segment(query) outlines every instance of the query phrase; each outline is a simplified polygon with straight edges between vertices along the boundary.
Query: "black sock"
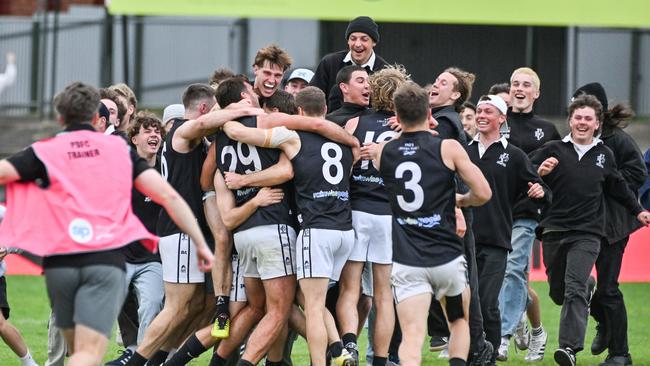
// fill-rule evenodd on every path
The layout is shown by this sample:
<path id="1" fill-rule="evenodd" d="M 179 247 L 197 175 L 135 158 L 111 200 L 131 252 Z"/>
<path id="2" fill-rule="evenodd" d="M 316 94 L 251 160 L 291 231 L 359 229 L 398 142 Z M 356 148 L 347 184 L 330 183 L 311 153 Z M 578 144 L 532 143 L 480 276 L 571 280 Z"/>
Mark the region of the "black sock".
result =
<path id="1" fill-rule="evenodd" d="M 265 366 L 281 366 L 283 365 L 283 361 L 282 360 L 278 361 L 269 361 L 268 356 L 265 362 Z"/>
<path id="2" fill-rule="evenodd" d="M 351 333 L 347 333 L 342 336 L 342 341 L 343 345 L 347 348 L 349 348 L 348 344 L 350 343 L 354 343 L 355 346 L 357 342 L 357 338 L 355 334 Z"/>
<path id="3" fill-rule="evenodd" d="M 452 366 L 466 366 L 466 361 L 462 359 L 458 358 L 450 358 L 449 361 L 449 365 Z"/>
<path id="4" fill-rule="evenodd" d="M 157 352 L 149 359 L 148 364 L 153 366 L 157 366 L 163 364 L 166 360 L 169 354 L 169 352 L 161 350 Z"/>
<path id="5" fill-rule="evenodd" d="M 218 352 L 214 352 L 209 364 L 209 366 L 223 366 L 226 364 L 227 360 L 221 357 L 216 353 Z"/>
<path id="6" fill-rule="evenodd" d="M 206 349 L 199 341 L 195 334 L 192 334 L 187 340 L 175 354 L 171 358 L 168 362 L 165 363 L 165 366 L 182 366 L 186 365 L 189 361 L 200 356 Z"/>
<path id="7" fill-rule="evenodd" d="M 147 359 L 145 358 L 140 354 L 136 351 L 129 360 L 126 365 L 131 366 L 144 366 L 147 361 Z"/>
<path id="8" fill-rule="evenodd" d="M 343 346 L 342 342 L 341 341 L 337 341 L 329 345 L 328 350 L 330 354 L 331 357 L 338 357 L 342 354 Z"/>
<path id="9" fill-rule="evenodd" d="M 220 295 L 215 297 L 216 309 L 216 314 L 222 314 L 224 313 L 229 315 L 229 303 L 230 301 L 229 296 L 224 296 Z"/>
<path id="10" fill-rule="evenodd" d="M 387 361 L 387 357 L 385 357 L 373 356 L 372 366 L 385 366 Z"/>
<path id="11" fill-rule="evenodd" d="M 243 359 L 241 359 L 237 362 L 236 366 L 256 366 L 250 362 Z"/>

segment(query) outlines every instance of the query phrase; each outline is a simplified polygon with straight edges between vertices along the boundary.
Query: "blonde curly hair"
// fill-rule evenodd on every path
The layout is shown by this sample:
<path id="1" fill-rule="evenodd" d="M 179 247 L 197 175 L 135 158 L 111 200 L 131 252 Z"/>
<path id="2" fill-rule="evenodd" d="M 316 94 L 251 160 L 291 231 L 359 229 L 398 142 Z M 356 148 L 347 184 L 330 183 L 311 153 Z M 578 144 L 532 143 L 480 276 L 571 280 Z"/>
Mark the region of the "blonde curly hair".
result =
<path id="1" fill-rule="evenodd" d="M 396 64 L 394 65 L 388 65 L 382 69 L 376 72 L 369 77 L 369 82 L 372 97 L 371 100 L 372 107 L 376 110 L 395 111 L 395 107 L 393 99 L 393 95 L 398 88 L 400 86 L 406 82 L 411 80 L 410 76 L 403 65 Z"/>

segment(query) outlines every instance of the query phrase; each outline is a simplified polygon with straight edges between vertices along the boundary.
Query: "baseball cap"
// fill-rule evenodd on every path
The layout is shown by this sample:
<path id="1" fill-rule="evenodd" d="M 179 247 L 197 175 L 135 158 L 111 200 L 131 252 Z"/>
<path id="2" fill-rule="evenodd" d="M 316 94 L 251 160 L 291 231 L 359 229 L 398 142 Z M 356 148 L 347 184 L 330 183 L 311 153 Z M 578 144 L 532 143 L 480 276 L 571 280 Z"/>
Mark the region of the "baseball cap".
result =
<path id="1" fill-rule="evenodd" d="M 177 118 L 183 118 L 185 113 L 185 109 L 183 105 L 181 104 L 171 104 L 164 108 L 162 122 L 164 126 L 169 120 Z"/>
<path id="2" fill-rule="evenodd" d="M 480 97 L 479 101 L 477 104 L 477 108 L 483 104 L 488 104 L 492 105 L 498 109 L 503 115 L 507 115 L 507 106 L 504 100 L 500 97 L 496 95 L 485 95 Z"/>
<path id="3" fill-rule="evenodd" d="M 293 70 L 289 77 L 288 77 L 287 81 L 290 81 L 294 79 L 299 79 L 303 80 L 307 83 L 309 83 L 314 75 L 314 74 L 315 73 L 308 69 L 302 68 L 298 68 L 294 70 Z"/>

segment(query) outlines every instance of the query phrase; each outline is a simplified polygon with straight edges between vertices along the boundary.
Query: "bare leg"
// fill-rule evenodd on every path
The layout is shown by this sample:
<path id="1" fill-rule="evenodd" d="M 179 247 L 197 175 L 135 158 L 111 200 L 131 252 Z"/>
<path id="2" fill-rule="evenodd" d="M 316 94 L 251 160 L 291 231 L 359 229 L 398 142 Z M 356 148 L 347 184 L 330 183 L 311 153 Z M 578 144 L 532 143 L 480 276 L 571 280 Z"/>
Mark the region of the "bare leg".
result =
<path id="1" fill-rule="evenodd" d="M 108 343 L 108 339 L 102 334 L 88 327 L 77 324 L 74 329 L 69 329 L 63 330 L 64 337 L 73 350 L 67 364 L 69 366 L 94 366 L 99 365 L 107 349 Z"/>
<path id="2" fill-rule="evenodd" d="M 405 366 L 419 366 L 421 363 L 421 352 L 426 330 L 427 318 L 432 295 L 429 293 L 425 293 L 410 297 L 397 304 L 398 317 L 402 331 L 402 342 L 399 349 L 400 365 Z"/>
<path id="3" fill-rule="evenodd" d="M 470 291 L 468 286 L 462 293 L 462 297 L 463 317 L 455 320 L 452 322 L 448 322 L 449 325 L 450 335 L 448 350 L 450 358 L 459 358 L 466 361 L 468 356 L 470 344 L 469 321 L 469 313 Z M 443 306 L 443 311 L 445 308 L 445 297 L 440 301 Z M 446 310 L 444 315 L 447 317 Z"/>
<path id="4" fill-rule="evenodd" d="M 192 320 L 194 315 L 191 310 L 192 299 L 196 296 L 200 296 L 203 291 L 203 284 L 181 284 L 165 282 L 165 303 L 162 310 L 151 323 L 145 334 L 144 340 L 138 347 L 137 352 L 147 359 L 153 356 L 154 353 L 171 342 L 176 342 L 188 323 Z"/>
<path id="5" fill-rule="evenodd" d="M 348 261 L 343 268 L 340 278 L 339 285 L 340 290 L 339 297 L 336 307 L 336 311 L 339 322 L 340 334 L 352 333 L 357 335 L 357 331 L 359 322 L 359 316 L 357 310 L 357 306 L 359 302 L 361 287 L 361 276 L 364 264 L 363 262 Z"/>
<path id="6" fill-rule="evenodd" d="M 527 315 L 532 327 L 534 328 L 538 328 L 542 325 L 541 318 L 541 311 L 539 298 L 537 294 L 534 289 L 528 286 L 528 293 L 531 298 L 531 302 L 527 308 Z"/>
<path id="7" fill-rule="evenodd" d="M 4 317 L 0 312 L 0 336 L 3 340 L 9 347 L 17 356 L 22 358 L 27 354 L 28 350 L 24 340 L 17 328 L 4 318 Z"/>
<path id="8" fill-rule="evenodd" d="M 328 283 L 328 278 L 304 278 L 299 280 L 300 287 L 304 295 L 305 307 L 304 305 L 307 328 L 307 341 L 311 359 L 313 366 L 325 366 L 325 356 L 328 343 L 328 333 L 325 319 L 327 315 L 331 316 L 325 308 L 325 301 Z"/>
<path id="9" fill-rule="evenodd" d="M 294 275 L 264 280 L 252 279 L 245 278 L 247 291 L 254 292 L 262 292 L 266 294 L 266 314 L 259 322 L 250 336 L 242 359 L 243 359 L 255 364 L 261 360 L 281 332 L 283 328 L 286 328 L 288 316 L 295 297 L 296 279 Z"/>
<path id="10" fill-rule="evenodd" d="M 380 357 L 388 357 L 388 351 L 395 324 L 395 317 L 392 292 L 391 290 L 390 279 L 392 265 L 388 264 L 381 264 L 373 263 L 372 267 L 373 273 L 374 300 L 376 308 L 376 313 L 373 338 L 373 345 L 374 355 Z"/>

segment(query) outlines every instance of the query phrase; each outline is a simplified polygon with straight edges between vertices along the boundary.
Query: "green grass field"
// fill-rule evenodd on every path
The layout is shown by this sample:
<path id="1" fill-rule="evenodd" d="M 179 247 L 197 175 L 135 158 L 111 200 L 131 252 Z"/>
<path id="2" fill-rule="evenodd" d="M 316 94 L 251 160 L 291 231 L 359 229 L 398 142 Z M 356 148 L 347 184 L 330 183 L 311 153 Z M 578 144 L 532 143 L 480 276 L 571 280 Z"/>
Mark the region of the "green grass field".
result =
<path id="1" fill-rule="evenodd" d="M 37 362 L 41 365 L 45 363 L 47 348 L 47 322 L 49 314 L 49 306 L 42 277 L 22 276 L 7 276 L 8 294 L 11 307 L 11 322 L 21 331 Z M 650 365 L 650 332 L 647 327 L 650 323 L 650 284 L 623 284 L 622 288 L 626 298 L 629 321 L 629 343 L 635 365 Z M 557 332 L 560 307 L 553 305 L 547 294 L 548 289 L 546 283 L 534 283 L 534 287 L 538 292 L 542 301 L 543 323 L 550 335 L 545 360 L 538 365 L 553 365 L 552 354 L 557 345 Z M 296 366 L 307 366 L 309 362 L 305 341 L 301 339 L 294 345 L 293 361 Z M 6 345 L 2 344 L 0 348 L 0 366 L 20 365 L 19 361 Z M 578 365 L 598 365 L 606 355 L 592 356 L 587 352 L 578 353 Z M 423 365 L 447 365 L 446 361 L 437 360 L 437 353 L 430 353 L 427 348 L 423 352 Z M 523 352 L 515 353 L 514 347 L 511 345 L 509 361 L 500 365 L 525 365 Z M 113 359 L 118 353 L 118 346 L 112 341 L 105 360 Z M 588 330 L 586 344 L 588 348 L 594 333 L 594 324 L 592 320 Z M 193 365 L 207 365 L 210 356 L 205 355 L 191 364 Z M 364 332 L 360 338 L 360 349 L 365 350 L 367 340 Z"/>

